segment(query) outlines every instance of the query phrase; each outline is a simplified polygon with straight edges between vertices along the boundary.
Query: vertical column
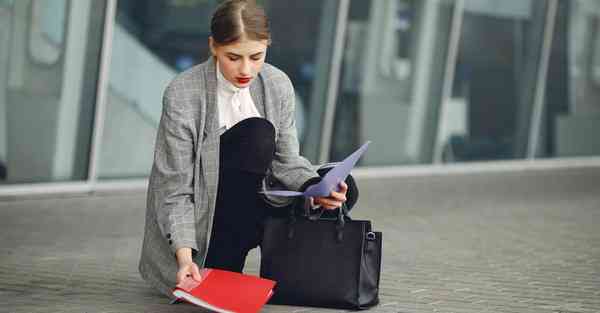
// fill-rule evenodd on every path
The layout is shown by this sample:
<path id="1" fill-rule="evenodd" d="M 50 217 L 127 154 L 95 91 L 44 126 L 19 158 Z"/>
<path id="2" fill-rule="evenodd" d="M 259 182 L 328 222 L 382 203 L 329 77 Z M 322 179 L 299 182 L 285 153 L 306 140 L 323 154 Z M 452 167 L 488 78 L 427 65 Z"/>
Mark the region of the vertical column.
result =
<path id="1" fill-rule="evenodd" d="M 319 152 L 319 163 L 323 163 L 328 161 L 332 137 L 333 123 L 336 107 L 336 101 L 341 72 L 341 68 L 343 53 L 350 0 L 340 0 L 336 22 L 335 35 L 329 78 L 323 123 L 323 128 Z"/>
<path id="2" fill-rule="evenodd" d="M 325 1 L 323 4 L 323 17 L 331 14 L 335 14 L 335 19 L 322 18 L 320 27 L 318 43 L 316 48 L 315 77 L 312 93 L 310 100 L 310 109 L 307 118 L 311 122 L 306 124 L 318 125 L 317 127 L 313 126 L 306 129 L 306 138 L 305 143 L 302 148 L 302 154 L 315 163 L 320 163 L 327 158 L 328 148 L 323 148 L 325 144 L 328 144 L 332 126 L 327 124 L 327 115 L 330 110 L 335 110 L 335 103 L 332 104 L 330 99 L 335 97 L 337 85 L 333 88 L 332 82 L 339 80 L 339 75 L 340 65 L 335 62 L 341 62 L 341 54 L 340 49 L 343 49 L 345 25 L 349 6 L 349 0 L 340 0 L 336 1 Z M 329 116 L 329 121 L 333 118 Z"/>
<path id="3" fill-rule="evenodd" d="M 93 129 L 92 143 L 90 151 L 90 158 L 88 174 L 88 181 L 93 185 L 97 179 L 97 172 L 99 156 L 101 147 L 100 146 L 102 139 L 106 103 L 108 92 L 109 72 L 112 47 L 113 31 L 115 20 L 117 0 L 108 0 L 106 5 L 104 26 L 99 75 L 97 85 L 96 102 L 96 106 Z"/>
<path id="4" fill-rule="evenodd" d="M 441 138 L 444 131 L 444 117 L 446 113 L 446 109 L 449 104 L 451 98 L 457 59 L 464 11 L 464 0 L 457 0 L 453 12 L 449 43 L 445 70 L 442 85 L 442 93 L 437 122 L 437 131 L 433 153 L 433 163 L 441 163 L 442 157 L 442 143 L 445 138 Z"/>
<path id="5" fill-rule="evenodd" d="M 537 156 L 540 146 L 541 126 L 544 115 L 544 111 L 546 87 L 547 75 L 555 23 L 557 7 L 557 0 L 550 0 L 546 9 L 546 15 L 543 35 L 542 48 L 540 56 L 537 74 L 535 94 L 533 101 L 533 112 L 532 112 L 528 139 L 527 154 L 527 159 L 533 159 Z"/>

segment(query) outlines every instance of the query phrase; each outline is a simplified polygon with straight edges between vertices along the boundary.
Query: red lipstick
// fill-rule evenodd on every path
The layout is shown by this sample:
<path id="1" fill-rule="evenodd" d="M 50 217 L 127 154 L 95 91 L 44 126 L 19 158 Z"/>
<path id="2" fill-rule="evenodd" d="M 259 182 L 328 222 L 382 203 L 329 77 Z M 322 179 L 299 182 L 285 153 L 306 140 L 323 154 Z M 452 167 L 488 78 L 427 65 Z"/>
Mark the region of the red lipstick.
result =
<path id="1" fill-rule="evenodd" d="M 251 79 L 251 77 L 236 77 L 237 82 L 240 84 L 247 84 Z"/>

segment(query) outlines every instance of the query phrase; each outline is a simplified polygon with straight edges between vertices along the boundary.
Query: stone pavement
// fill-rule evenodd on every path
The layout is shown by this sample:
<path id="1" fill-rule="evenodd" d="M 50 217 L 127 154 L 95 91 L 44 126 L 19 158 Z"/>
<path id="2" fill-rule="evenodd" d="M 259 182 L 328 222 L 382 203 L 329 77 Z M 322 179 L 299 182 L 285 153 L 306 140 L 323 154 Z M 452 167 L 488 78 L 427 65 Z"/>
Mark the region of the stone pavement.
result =
<path id="1" fill-rule="evenodd" d="M 459 174 L 359 180 L 361 199 L 352 214 L 354 218 L 369 218 L 384 235 L 384 254 L 380 292 L 381 304 L 369 312 L 600 312 L 600 168 L 482 174 Z M 143 227 L 144 192 L 133 194 L 62 195 L 49 198 L 32 197 L 0 200 L 0 226 L 2 230 L 0 245 L 0 312 L 71 312 L 75 313 L 124 312 L 202 312 L 199 308 L 187 304 L 167 305 L 166 300 L 145 284 L 138 275 L 137 264 Z M 339 310 L 267 305 L 262 312 L 338 312 Z M 258 252 L 254 250 L 247 260 L 246 272 L 258 272 Z"/>

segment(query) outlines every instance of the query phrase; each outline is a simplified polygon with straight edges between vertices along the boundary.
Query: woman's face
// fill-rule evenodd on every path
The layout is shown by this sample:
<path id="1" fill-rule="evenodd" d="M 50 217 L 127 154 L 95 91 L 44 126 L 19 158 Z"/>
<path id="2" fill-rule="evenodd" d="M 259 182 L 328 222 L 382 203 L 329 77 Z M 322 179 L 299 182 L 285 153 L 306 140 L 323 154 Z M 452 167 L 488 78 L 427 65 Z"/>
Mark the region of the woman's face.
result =
<path id="1" fill-rule="evenodd" d="M 264 63 L 268 42 L 267 40 L 250 40 L 243 38 L 233 43 L 225 45 L 216 45 L 210 36 L 209 41 L 212 54 L 216 57 L 221 71 L 224 77 L 238 88 L 244 88 L 249 86 L 252 80 L 256 77 Z"/>

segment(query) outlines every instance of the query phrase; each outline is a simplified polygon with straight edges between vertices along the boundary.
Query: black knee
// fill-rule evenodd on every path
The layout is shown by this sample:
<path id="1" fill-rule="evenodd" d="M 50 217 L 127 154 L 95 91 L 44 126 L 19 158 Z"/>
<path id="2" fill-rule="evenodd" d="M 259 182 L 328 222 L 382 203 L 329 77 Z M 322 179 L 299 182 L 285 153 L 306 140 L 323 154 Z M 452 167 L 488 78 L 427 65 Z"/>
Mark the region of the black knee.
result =
<path id="1" fill-rule="evenodd" d="M 275 153 L 275 128 L 268 120 L 261 118 L 248 118 L 236 124 L 222 135 L 220 139 L 220 161 L 223 168 L 234 169 L 260 174 L 264 174 L 272 161 Z"/>

